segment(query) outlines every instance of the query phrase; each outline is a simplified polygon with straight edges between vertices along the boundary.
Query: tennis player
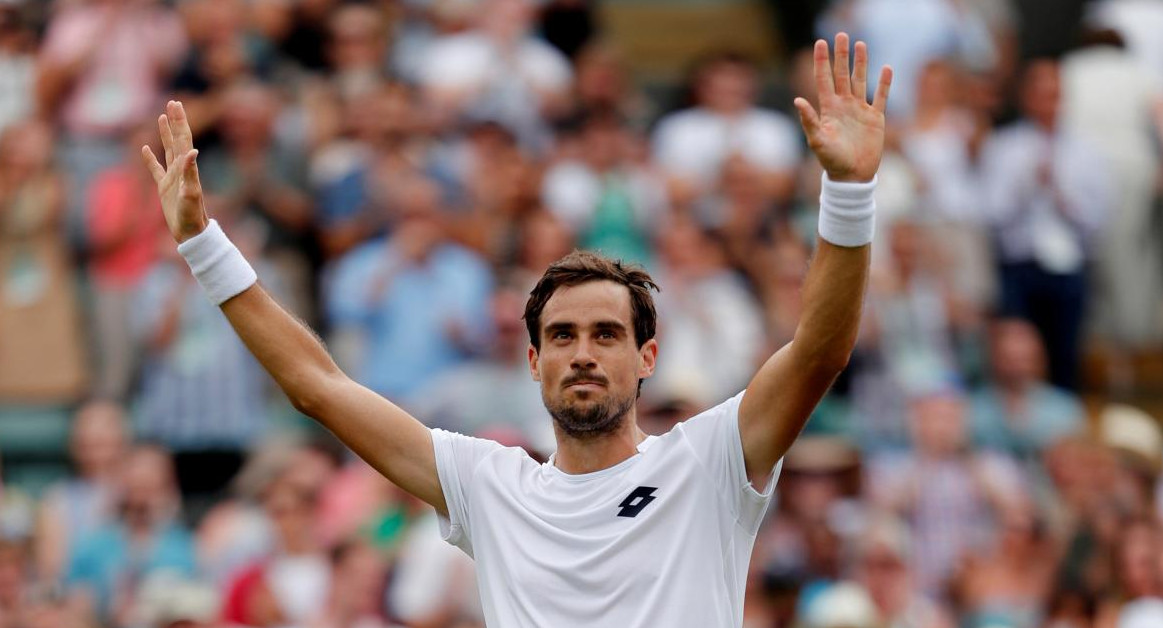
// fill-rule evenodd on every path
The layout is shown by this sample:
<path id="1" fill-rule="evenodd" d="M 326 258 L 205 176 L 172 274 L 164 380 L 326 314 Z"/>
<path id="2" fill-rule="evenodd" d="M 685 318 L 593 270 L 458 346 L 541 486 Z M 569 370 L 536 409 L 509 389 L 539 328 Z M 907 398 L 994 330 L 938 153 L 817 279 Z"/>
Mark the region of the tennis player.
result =
<path id="1" fill-rule="evenodd" d="M 748 559 L 785 454 L 823 394 L 846 363 L 855 342 L 869 266 L 874 217 L 873 191 L 884 142 L 884 114 L 892 70 L 883 68 L 871 105 L 866 101 L 867 51 L 858 41 L 850 74 L 849 36 L 839 34 L 831 61 L 827 42 L 818 41 L 813 52 L 817 107 L 800 97 L 794 101 L 810 145 L 824 169 L 818 247 L 806 279 L 804 311 L 793 340 L 768 359 L 742 393 L 658 436 L 648 436 L 637 427 L 635 405 L 642 379 L 652 376 L 658 352 L 651 279 L 645 272 L 590 253 L 574 253 L 552 265 L 533 290 L 524 313 L 530 334 L 529 367 L 554 422 L 557 450 L 546 464 L 537 463 L 522 450 L 425 426 L 397 406 L 351 380 L 338 369 L 315 334 L 280 307 L 256 282 L 255 272 L 205 211 L 190 129 L 182 104 L 170 101 L 159 121 L 165 162 L 143 146 L 142 155 L 156 181 L 168 227 L 196 278 L 297 409 L 319 421 L 391 481 L 435 507 L 446 539 L 475 558 L 486 620 L 493 627 L 707 628 L 741 626 Z"/>

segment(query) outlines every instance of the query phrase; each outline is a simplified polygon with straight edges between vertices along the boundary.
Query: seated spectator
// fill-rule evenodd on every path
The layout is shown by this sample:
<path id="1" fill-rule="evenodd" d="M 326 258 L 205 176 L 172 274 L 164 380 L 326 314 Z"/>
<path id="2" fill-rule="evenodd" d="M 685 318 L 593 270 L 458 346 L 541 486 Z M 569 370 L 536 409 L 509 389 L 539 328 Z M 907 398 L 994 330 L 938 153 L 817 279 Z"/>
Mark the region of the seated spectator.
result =
<path id="1" fill-rule="evenodd" d="M 856 541 L 855 560 L 855 579 L 868 593 L 877 610 L 883 625 L 896 628 L 952 628 L 956 625 L 948 610 L 932 599 L 921 594 L 916 585 L 912 571 L 913 548 L 907 524 L 895 517 L 882 515 L 871 519 Z"/>
<path id="2" fill-rule="evenodd" d="M 662 229 L 667 209 L 664 182 L 643 165 L 631 161 L 629 133 L 617 115 L 607 111 L 592 111 L 585 114 L 581 122 L 580 158 L 561 161 L 547 171 L 542 183 L 541 200 L 543 205 L 569 225 L 580 247 L 600 251 L 609 256 L 626 261 L 647 264 L 651 262 L 651 241 Z"/>
<path id="3" fill-rule="evenodd" d="M 438 515 L 429 509 L 410 527 L 402 545 L 387 592 L 386 599 L 392 616 L 410 626 L 462 626 L 469 628 L 483 626 L 483 616 L 473 559 L 442 541 Z"/>
<path id="4" fill-rule="evenodd" d="M 63 233 L 65 192 L 62 178 L 53 165 L 52 130 L 42 122 L 28 121 L 8 126 L 0 137 L 0 348 L 0 399 L 9 403 L 66 403 L 75 400 L 84 393 L 88 372 L 74 274 Z"/>
<path id="5" fill-rule="evenodd" d="M 303 624 L 305 628 L 389 628 L 382 611 L 387 575 L 387 566 L 383 558 L 372 546 L 358 540 L 349 540 L 339 544 L 331 552 L 330 559 L 331 567 L 330 586 L 327 601 L 321 615 Z"/>
<path id="6" fill-rule="evenodd" d="M 868 484 L 873 505 L 899 515 L 912 524 L 915 550 L 912 563 L 919 589 L 930 596 L 939 594 L 969 552 L 982 550 L 996 528 L 996 519 L 1020 500 L 1026 489 L 1024 478 L 1015 462 L 1003 456 L 969 449 L 965 421 L 965 401 L 958 391 L 946 390 L 913 395 L 910 405 L 909 425 L 915 450 L 907 453 L 881 454 L 871 461 L 868 472 Z"/>
<path id="7" fill-rule="evenodd" d="M 287 467 L 264 488 L 262 496 L 263 509 L 271 525 L 273 545 L 269 554 L 250 566 L 239 571 L 227 585 L 223 615 L 226 620 L 252 626 L 300 625 L 324 612 L 331 581 L 331 565 L 317 538 L 315 512 L 318 490 L 291 467 Z"/>
<path id="8" fill-rule="evenodd" d="M 70 433 L 69 452 L 74 468 L 75 477 L 49 487 L 40 505 L 35 556 L 39 575 L 47 582 L 58 582 L 77 542 L 113 521 L 116 516 L 117 489 L 120 467 L 130 445 L 130 437 L 124 409 L 115 403 L 106 401 L 93 401 L 81 407 L 75 415 Z"/>
<path id="9" fill-rule="evenodd" d="M 989 351 L 991 370 L 990 378 L 986 385 L 971 395 L 971 428 L 974 445 L 1002 451 L 1024 461 L 1040 461 L 1040 454 L 1059 439 L 1077 432 L 1084 427 L 1084 408 L 1074 395 L 1046 383 L 1046 357 L 1038 331 L 1029 322 L 1019 319 L 999 319 L 991 325 Z"/>
<path id="10" fill-rule="evenodd" d="M 568 59 L 559 51 L 531 34 L 534 4 L 531 0 L 485 0 L 477 5 L 475 29 L 434 39 L 428 47 L 417 77 L 429 106 L 447 118 L 455 119 L 463 115 L 476 119 L 496 120 L 514 129 L 521 145 L 529 150 L 542 151 L 548 149 L 549 135 L 544 119 L 562 111 L 567 101 L 573 77 Z"/>
<path id="11" fill-rule="evenodd" d="M 783 114 L 756 106 L 757 70 L 747 58 L 730 53 L 720 53 L 703 60 L 694 76 L 695 106 L 667 116 L 658 122 L 653 139 L 653 159 L 670 178 L 671 199 L 676 206 L 687 207 L 694 203 L 700 220 L 710 226 L 719 226 L 727 217 L 715 214 L 717 190 L 724 166 L 732 156 L 739 155 L 762 173 L 762 187 L 765 197 L 778 204 L 787 203 L 794 189 L 795 175 L 802 154 L 800 134 L 794 123 Z"/>
<path id="12" fill-rule="evenodd" d="M 349 339 L 337 341 L 343 346 L 356 348 L 361 355 L 347 356 L 354 378 L 378 392 L 407 405 L 426 381 L 463 361 L 486 346 L 489 329 L 487 310 L 492 281 L 490 270 L 476 254 L 449 241 L 431 182 L 418 179 L 399 183 L 402 196 L 412 199 L 400 207 L 399 223 L 390 237 L 378 239 L 356 248 L 337 261 L 324 293 L 334 333 Z M 353 335 L 362 341 L 351 342 Z"/>
<path id="13" fill-rule="evenodd" d="M 102 622 L 123 625 L 128 623 L 135 604 L 134 596 L 142 582 L 152 574 L 167 571 L 190 577 L 197 566 L 192 536 L 176 522 L 181 503 L 175 480 L 172 460 L 165 450 L 152 446 L 137 446 L 124 458 L 120 476 L 118 512 L 116 519 L 78 541 L 70 553 L 65 580 L 74 608 L 92 611 Z"/>

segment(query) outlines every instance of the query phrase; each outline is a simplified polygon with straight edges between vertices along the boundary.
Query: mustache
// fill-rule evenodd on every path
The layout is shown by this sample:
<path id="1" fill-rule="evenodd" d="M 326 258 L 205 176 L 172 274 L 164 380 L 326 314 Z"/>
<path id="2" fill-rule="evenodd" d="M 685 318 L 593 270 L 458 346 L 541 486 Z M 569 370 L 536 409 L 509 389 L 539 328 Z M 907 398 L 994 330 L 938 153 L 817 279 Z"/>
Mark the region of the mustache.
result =
<path id="1" fill-rule="evenodd" d="M 563 388 L 576 384 L 583 383 L 592 383 L 605 386 L 608 385 L 608 378 L 594 373 L 586 373 L 577 373 L 565 379 L 562 384 Z"/>

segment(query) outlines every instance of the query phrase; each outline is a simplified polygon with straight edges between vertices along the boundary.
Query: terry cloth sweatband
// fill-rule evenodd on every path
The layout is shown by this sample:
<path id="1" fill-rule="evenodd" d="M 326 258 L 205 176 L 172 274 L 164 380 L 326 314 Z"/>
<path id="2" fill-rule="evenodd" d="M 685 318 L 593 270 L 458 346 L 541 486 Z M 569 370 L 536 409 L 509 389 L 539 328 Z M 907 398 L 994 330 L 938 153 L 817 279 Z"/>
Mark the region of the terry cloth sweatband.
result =
<path id="1" fill-rule="evenodd" d="M 238 249 L 229 239 L 215 220 L 211 219 L 208 225 L 202 232 L 178 245 L 178 251 L 187 262 L 194 276 L 213 303 L 219 305 L 247 289 L 257 281 L 256 273 Z"/>
<path id="2" fill-rule="evenodd" d="M 846 247 L 859 247 L 870 243 L 873 238 L 875 222 L 875 207 L 874 192 L 877 181 L 876 176 L 870 182 L 840 182 L 832 181 L 825 172 L 822 176 L 818 232 L 823 239 L 835 245 Z"/>

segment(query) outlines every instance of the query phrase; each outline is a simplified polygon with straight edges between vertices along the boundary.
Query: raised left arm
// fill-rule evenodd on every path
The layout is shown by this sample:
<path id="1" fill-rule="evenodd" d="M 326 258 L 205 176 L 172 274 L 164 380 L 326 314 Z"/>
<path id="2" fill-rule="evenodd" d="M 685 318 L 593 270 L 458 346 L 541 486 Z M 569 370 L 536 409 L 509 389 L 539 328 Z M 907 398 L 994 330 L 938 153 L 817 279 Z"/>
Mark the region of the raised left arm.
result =
<path id="1" fill-rule="evenodd" d="M 891 70 L 883 68 L 872 105 L 866 101 L 867 52 L 863 42 L 856 42 L 853 70 L 849 76 L 849 39 L 843 32 L 836 37 L 835 65 L 830 62 L 827 42 L 817 41 L 814 52 L 815 77 L 819 100 L 819 113 L 802 97 L 795 101 L 809 144 L 827 174 L 823 198 L 838 192 L 837 209 L 821 208 L 821 237 L 804 286 L 804 309 L 792 341 L 775 353 L 761 368 L 749 385 L 739 411 L 740 433 L 748 475 L 754 484 L 761 485 L 798 435 L 817 404 L 848 361 L 856 341 L 870 261 L 871 217 L 865 210 L 846 211 L 862 196 L 868 196 L 882 155 L 884 143 L 884 110 L 891 80 Z"/>

